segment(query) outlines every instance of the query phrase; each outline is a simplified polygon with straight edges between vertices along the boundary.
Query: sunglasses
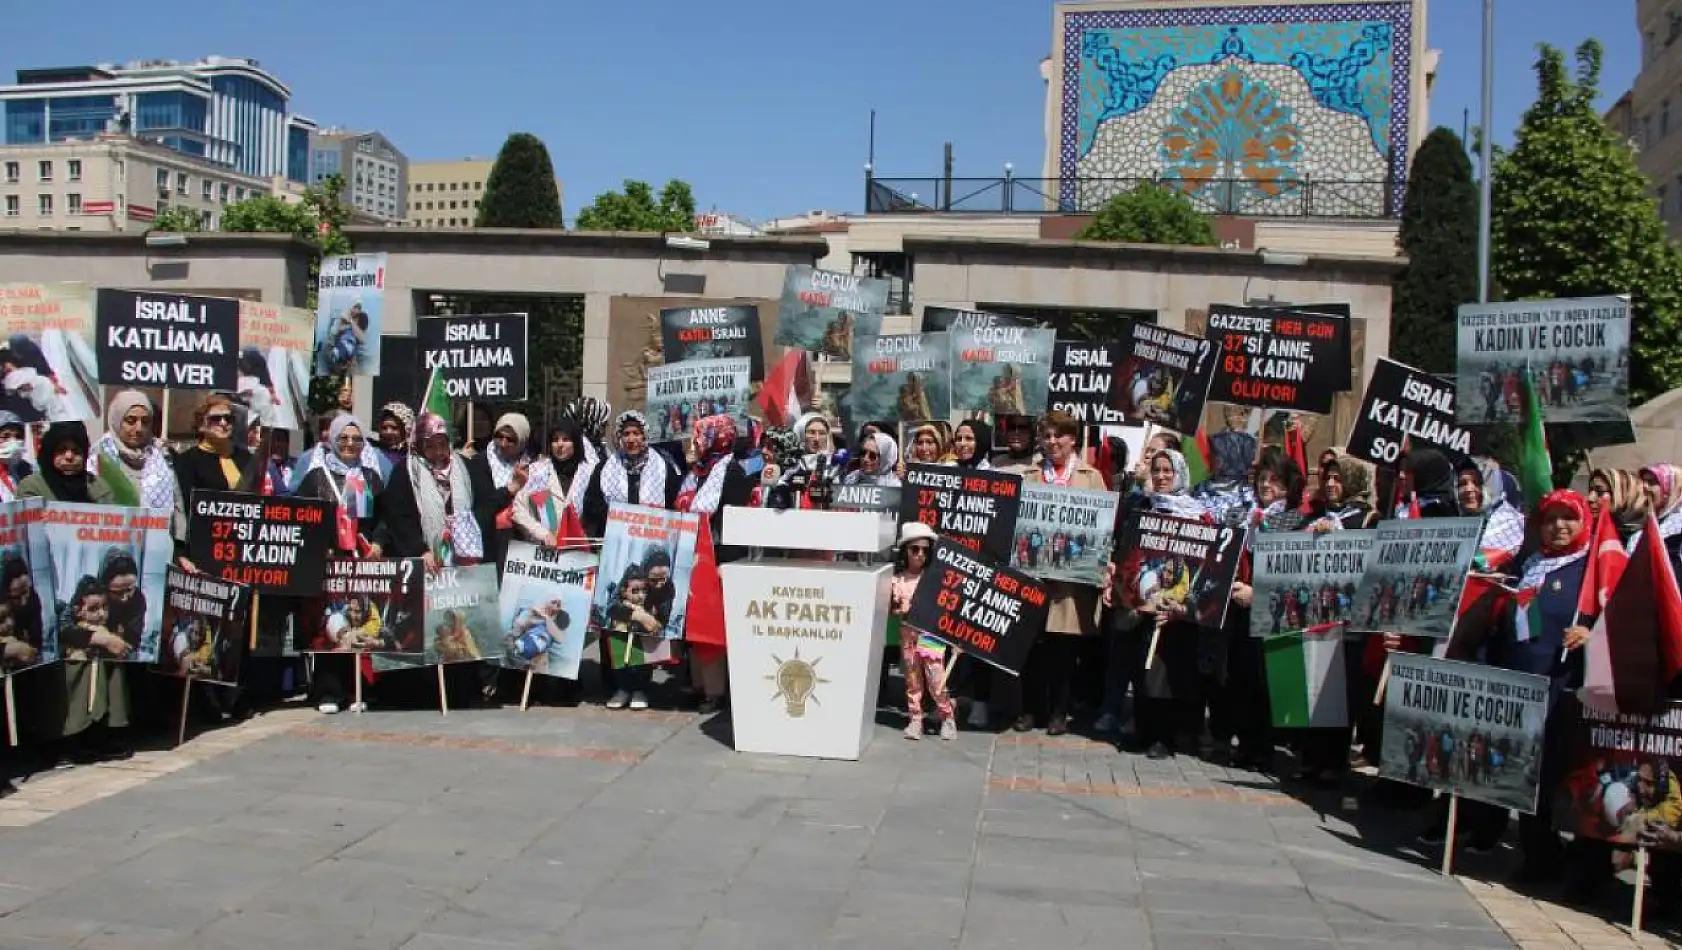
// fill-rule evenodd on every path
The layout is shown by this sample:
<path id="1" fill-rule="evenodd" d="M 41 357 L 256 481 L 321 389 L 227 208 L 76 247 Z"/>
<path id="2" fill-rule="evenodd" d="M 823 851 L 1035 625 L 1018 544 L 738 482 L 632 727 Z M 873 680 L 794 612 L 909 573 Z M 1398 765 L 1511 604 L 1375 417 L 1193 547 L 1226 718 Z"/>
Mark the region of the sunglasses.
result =
<path id="1" fill-rule="evenodd" d="M 205 416 L 205 424 L 210 425 L 231 424 L 232 420 L 232 415 L 227 413 L 213 413 Z"/>
<path id="2" fill-rule="evenodd" d="M 875 460 L 879 459 L 879 453 L 871 451 L 873 452 L 865 452 L 861 453 L 860 458 L 864 460 Z"/>

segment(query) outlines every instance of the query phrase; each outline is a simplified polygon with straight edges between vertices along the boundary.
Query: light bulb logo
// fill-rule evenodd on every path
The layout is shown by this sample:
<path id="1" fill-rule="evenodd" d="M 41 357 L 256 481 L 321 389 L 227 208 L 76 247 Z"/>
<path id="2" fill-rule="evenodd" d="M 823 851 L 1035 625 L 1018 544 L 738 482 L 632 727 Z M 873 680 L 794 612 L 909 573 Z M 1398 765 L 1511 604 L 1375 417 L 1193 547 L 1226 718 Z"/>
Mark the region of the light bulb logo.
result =
<path id="1" fill-rule="evenodd" d="M 809 661 L 801 659 L 798 646 L 792 659 L 785 661 L 773 654 L 771 659 L 778 664 L 775 672 L 764 677 L 776 684 L 777 690 L 771 700 L 783 699 L 788 717 L 797 719 L 805 716 L 807 700 L 818 703 L 814 693 L 817 686 L 829 682 L 818 675 L 817 668 L 822 658 Z"/>

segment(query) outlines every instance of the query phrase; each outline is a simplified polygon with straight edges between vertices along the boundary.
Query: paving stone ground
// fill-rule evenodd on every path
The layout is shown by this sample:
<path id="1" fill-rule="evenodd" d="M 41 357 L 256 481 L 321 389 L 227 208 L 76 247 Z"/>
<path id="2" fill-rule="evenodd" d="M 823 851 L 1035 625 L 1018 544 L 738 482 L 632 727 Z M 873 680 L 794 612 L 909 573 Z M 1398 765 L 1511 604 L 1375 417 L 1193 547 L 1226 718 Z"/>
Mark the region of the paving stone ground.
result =
<path id="1" fill-rule="evenodd" d="M 1603 949 L 1639 944 L 1605 917 L 1574 915 L 1491 884 L 1440 877 L 1426 859 L 1390 848 L 1409 827 L 1341 801 L 1298 801 L 1266 776 L 1209 766 L 1189 757 L 1154 763 L 1075 736 L 961 734 L 955 742 L 906 742 L 887 724 L 857 764 L 736 754 L 729 748 L 727 719 L 582 709 L 379 712 L 331 718 L 289 709 L 121 764 L 43 775 L 0 804 L 0 947 L 324 948 L 661 950 L 665 948 L 1154 948 L 1158 950 L 1391 950 L 1452 948 Z"/>

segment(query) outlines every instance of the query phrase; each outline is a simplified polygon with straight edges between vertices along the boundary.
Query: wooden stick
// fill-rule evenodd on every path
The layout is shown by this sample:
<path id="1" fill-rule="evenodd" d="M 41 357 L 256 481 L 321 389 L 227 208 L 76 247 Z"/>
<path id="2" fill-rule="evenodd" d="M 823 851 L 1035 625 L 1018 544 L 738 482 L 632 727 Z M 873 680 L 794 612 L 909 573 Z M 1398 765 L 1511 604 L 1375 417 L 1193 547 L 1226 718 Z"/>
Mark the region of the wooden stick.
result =
<path id="1" fill-rule="evenodd" d="M 440 664 L 435 667 L 437 674 L 437 680 L 439 695 L 440 706 L 442 715 L 447 716 L 449 712 L 446 683 L 445 668 L 444 664 Z"/>
<path id="2" fill-rule="evenodd" d="M 959 661 L 966 654 L 962 648 L 954 646 L 951 662 L 945 665 L 941 679 L 935 692 L 937 697 L 945 694 L 948 682 Z"/>
<path id="3" fill-rule="evenodd" d="M 1442 875 L 1446 877 L 1452 875 L 1452 866 L 1456 845 L 1459 797 L 1457 793 L 1450 792 L 1450 797 L 1443 857 L 1441 868 Z"/>
<path id="4" fill-rule="evenodd" d="M 363 710 L 363 686 L 361 661 L 363 654 L 359 651 L 352 652 L 353 660 L 353 701 L 352 710 L 359 715 Z"/>
<path id="5" fill-rule="evenodd" d="M 1384 666 L 1374 694 L 1373 705 L 1377 706 L 1382 704 L 1391 672 L 1390 658 L 1387 652 Z"/>
<path id="6" fill-rule="evenodd" d="M 252 593 L 249 638 L 249 650 L 254 653 L 258 647 L 258 620 L 260 600 L 260 594 L 254 590 Z"/>
<path id="7" fill-rule="evenodd" d="M 1161 630 L 1161 624 L 1153 626 L 1151 639 L 1148 646 L 1144 667 L 1146 670 L 1150 670 L 1154 663 L 1154 659 L 1157 653 Z"/>
<path id="8" fill-rule="evenodd" d="M 187 727 L 188 715 L 193 677 L 189 676 L 184 679 L 179 717 L 177 746 L 184 744 Z"/>
<path id="9" fill-rule="evenodd" d="M 525 672 L 525 676 L 521 693 L 520 710 L 524 713 L 528 708 L 529 697 L 535 673 L 529 667 Z"/>
<path id="10" fill-rule="evenodd" d="M 100 659 L 96 656 L 89 662 L 90 668 L 88 699 L 88 711 L 90 715 L 94 712 L 96 705 L 100 667 Z"/>
<path id="11" fill-rule="evenodd" d="M 15 747 L 19 745 L 19 739 L 16 718 L 16 711 L 15 694 L 12 675 L 7 675 L 4 679 L 4 692 L 5 712 L 7 724 L 7 736 L 9 745 Z"/>
<path id="12" fill-rule="evenodd" d="M 1646 888 L 1648 857 L 1648 851 L 1645 845 L 1637 847 L 1636 860 L 1636 876 L 1631 925 L 1632 933 L 1639 933 L 1643 930 L 1644 903 Z"/>

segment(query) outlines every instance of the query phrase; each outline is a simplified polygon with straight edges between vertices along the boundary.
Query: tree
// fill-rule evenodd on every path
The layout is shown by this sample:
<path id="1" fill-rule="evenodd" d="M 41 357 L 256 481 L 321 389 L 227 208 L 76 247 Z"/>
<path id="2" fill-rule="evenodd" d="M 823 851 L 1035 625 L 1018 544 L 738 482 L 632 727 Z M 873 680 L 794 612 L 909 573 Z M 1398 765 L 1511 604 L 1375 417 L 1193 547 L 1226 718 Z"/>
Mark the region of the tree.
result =
<path id="1" fill-rule="evenodd" d="M 1407 268 L 1395 279 L 1389 352 L 1394 359 L 1429 372 L 1451 374 L 1455 370 L 1457 307 L 1476 300 L 1478 197 L 1472 166 L 1460 137 L 1441 126 L 1428 134 L 1415 154 L 1409 175 L 1398 237 L 1399 250 L 1408 260 Z"/>
<path id="2" fill-rule="evenodd" d="M 171 205 L 157 214 L 148 231 L 173 232 L 199 232 L 203 230 L 203 214 L 199 210 L 180 205 Z"/>
<path id="3" fill-rule="evenodd" d="M 1562 51 L 1542 44 L 1537 60 L 1538 98 L 1524 115 L 1513 146 L 1494 163 L 1492 271 L 1496 283 L 1506 300 L 1632 294 L 1630 400 L 1641 403 L 1682 383 L 1682 271 L 1682 252 L 1671 241 L 1630 146 L 1603 123 L 1595 107 L 1603 53 L 1599 42 L 1590 39 L 1577 48 L 1575 77 L 1568 76 Z"/>
<path id="4" fill-rule="evenodd" d="M 624 180 L 623 193 L 608 191 L 597 196 L 591 205 L 581 210 L 577 216 L 576 227 L 581 230 L 665 232 L 693 232 L 696 207 L 692 191 L 688 183 L 675 179 L 667 182 L 656 199 L 649 183 L 633 180 Z"/>
<path id="5" fill-rule="evenodd" d="M 1180 193 L 1152 182 L 1144 182 L 1134 189 L 1111 197 L 1097 213 L 1091 222 L 1076 235 L 1077 239 L 1131 243 L 1214 246 L 1217 242 L 1209 217 L 1199 212 L 1187 197 Z"/>
<path id="6" fill-rule="evenodd" d="M 476 220 L 477 227 L 536 228 L 560 229 L 564 226 L 558 186 L 548 151 L 541 140 L 529 133 L 514 133 L 506 140 L 488 177 Z"/>

